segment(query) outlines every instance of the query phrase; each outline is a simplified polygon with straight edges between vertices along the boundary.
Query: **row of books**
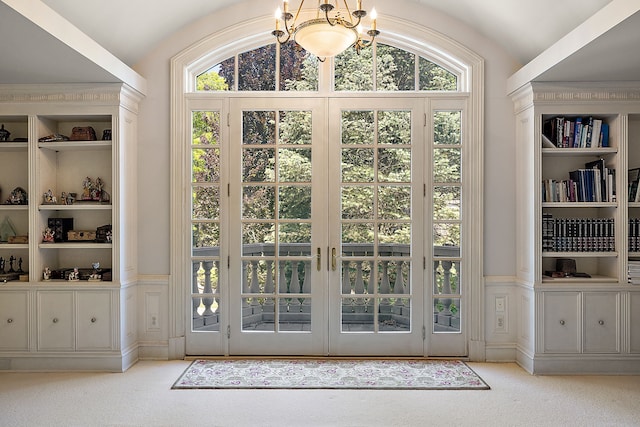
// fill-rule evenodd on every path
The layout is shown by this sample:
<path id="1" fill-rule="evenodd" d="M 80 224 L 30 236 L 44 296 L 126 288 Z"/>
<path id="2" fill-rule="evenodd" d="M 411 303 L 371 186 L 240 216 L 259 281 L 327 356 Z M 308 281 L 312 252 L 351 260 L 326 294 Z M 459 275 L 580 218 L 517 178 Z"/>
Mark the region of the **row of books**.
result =
<path id="1" fill-rule="evenodd" d="M 562 148 L 588 148 L 609 147 L 609 125 L 601 119 L 590 117 L 576 117 L 572 118 L 558 117 L 554 117 L 543 122 L 543 140 L 547 146 Z"/>
<path id="2" fill-rule="evenodd" d="M 628 263 L 628 282 L 634 285 L 640 285 L 640 260 L 634 259 L 630 259 Z"/>
<path id="3" fill-rule="evenodd" d="M 631 252 L 640 252 L 640 218 L 629 218 L 628 223 L 628 238 L 629 242 L 628 249 Z"/>
<path id="4" fill-rule="evenodd" d="M 615 175 L 615 169 L 608 168 L 605 164 L 604 158 L 598 160 L 586 163 L 585 168 L 569 172 L 569 180 L 559 180 L 549 179 L 543 180 L 542 191 L 542 202 L 616 202 Z"/>
<path id="5" fill-rule="evenodd" d="M 542 248 L 543 252 L 611 252 L 615 251 L 615 224 L 613 218 L 554 218 L 552 214 L 548 213 L 543 213 L 542 234 Z"/>

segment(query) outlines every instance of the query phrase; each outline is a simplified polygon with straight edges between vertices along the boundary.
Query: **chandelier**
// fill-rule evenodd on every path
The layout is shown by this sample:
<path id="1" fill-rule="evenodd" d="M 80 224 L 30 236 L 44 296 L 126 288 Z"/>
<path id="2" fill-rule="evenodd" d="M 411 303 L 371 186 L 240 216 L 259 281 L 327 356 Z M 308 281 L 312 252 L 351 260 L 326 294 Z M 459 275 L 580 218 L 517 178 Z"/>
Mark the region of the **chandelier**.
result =
<path id="1" fill-rule="evenodd" d="M 325 58 L 334 56 L 353 46 L 358 54 L 362 48 L 370 46 L 373 42 L 376 36 L 380 34 L 376 26 L 377 13 L 373 8 L 370 15 L 371 27 L 366 33 L 369 37 L 366 41 L 363 37 L 362 20 L 368 13 L 362 9 L 362 0 L 357 0 L 357 7 L 352 13 L 346 0 L 336 0 L 334 5 L 327 0 L 318 0 L 319 5 L 315 18 L 304 21 L 297 24 L 305 0 L 301 0 L 295 16 L 289 11 L 289 0 L 283 0 L 283 11 L 279 7 L 275 14 L 276 21 L 275 29 L 272 33 L 281 45 L 293 38 L 302 48 L 318 57 L 322 62 Z M 343 7 L 339 7 L 339 3 L 343 3 Z"/>

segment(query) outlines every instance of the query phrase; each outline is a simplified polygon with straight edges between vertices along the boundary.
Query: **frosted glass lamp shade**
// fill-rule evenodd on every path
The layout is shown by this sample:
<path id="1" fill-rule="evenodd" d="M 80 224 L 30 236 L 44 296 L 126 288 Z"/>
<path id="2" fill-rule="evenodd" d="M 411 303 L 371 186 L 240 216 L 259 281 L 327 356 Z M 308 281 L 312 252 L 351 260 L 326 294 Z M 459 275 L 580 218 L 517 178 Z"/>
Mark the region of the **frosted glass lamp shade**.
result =
<path id="1" fill-rule="evenodd" d="M 345 27 L 339 24 L 332 26 L 324 19 L 314 19 L 301 24 L 296 30 L 294 38 L 297 43 L 307 51 L 320 58 L 332 57 L 344 51 L 356 42 L 358 38 L 358 34 L 355 28 L 351 29 Z"/>

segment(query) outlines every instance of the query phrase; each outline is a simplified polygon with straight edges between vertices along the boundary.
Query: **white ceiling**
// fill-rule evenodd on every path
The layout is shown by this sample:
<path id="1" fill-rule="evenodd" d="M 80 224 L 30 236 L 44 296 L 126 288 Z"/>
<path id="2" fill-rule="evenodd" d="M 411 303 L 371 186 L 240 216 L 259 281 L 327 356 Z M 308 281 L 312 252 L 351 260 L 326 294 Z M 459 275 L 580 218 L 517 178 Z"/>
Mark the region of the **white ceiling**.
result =
<path id="1" fill-rule="evenodd" d="M 181 28 L 202 17 L 243 1 L 241 0 L 0 0 L 0 83 L 95 82 L 121 81 L 124 72 L 118 73 L 105 66 L 116 61 L 125 66 L 133 67 L 160 42 Z M 639 0 L 409 0 L 433 8 L 457 18 L 500 45 L 518 61 L 527 64 L 597 13 L 602 16 L 623 6 L 628 8 Z M 537 73 L 535 77 L 543 79 L 567 80 L 571 78 L 578 80 L 640 80 L 640 11 L 630 18 L 601 30 L 596 40 L 587 40 L 581 48 L 566 53 L 566 58 L 552 63 L 553 67 L 541 75 Z M 53 35 L 61 25 L 47 27 L 47 19 L 34 24 L 32 10 L 51 13 L 50 8 L 78 29 L 82 40 L 78 46 L 68 47 L 68 32 Z M 594 51 L 600 55 L 587 61 L 593 66 L 585 67 L 584 57 L 590 57 Z M 102 55 L 88 58 L 86 52 L 104 51 Z M 364 0 L 365 7 L 379 2 L 392 0 Z M 615 41 L 623 49 L 611 48 L 609 38 Z M 615 75 L 610 79 L 602 73 Z"/>

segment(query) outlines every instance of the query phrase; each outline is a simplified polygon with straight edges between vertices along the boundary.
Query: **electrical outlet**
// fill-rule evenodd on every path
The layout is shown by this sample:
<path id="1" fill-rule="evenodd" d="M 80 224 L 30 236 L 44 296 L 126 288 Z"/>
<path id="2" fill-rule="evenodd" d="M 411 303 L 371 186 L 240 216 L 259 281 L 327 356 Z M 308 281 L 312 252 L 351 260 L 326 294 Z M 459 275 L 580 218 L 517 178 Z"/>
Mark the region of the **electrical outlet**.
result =
<path id="1" fill-rule="evenodd" d="M 495 332 L 506 332 L 506 320 L 504 315 L 502 314 L 496 314 L 495 321 Z"/>

